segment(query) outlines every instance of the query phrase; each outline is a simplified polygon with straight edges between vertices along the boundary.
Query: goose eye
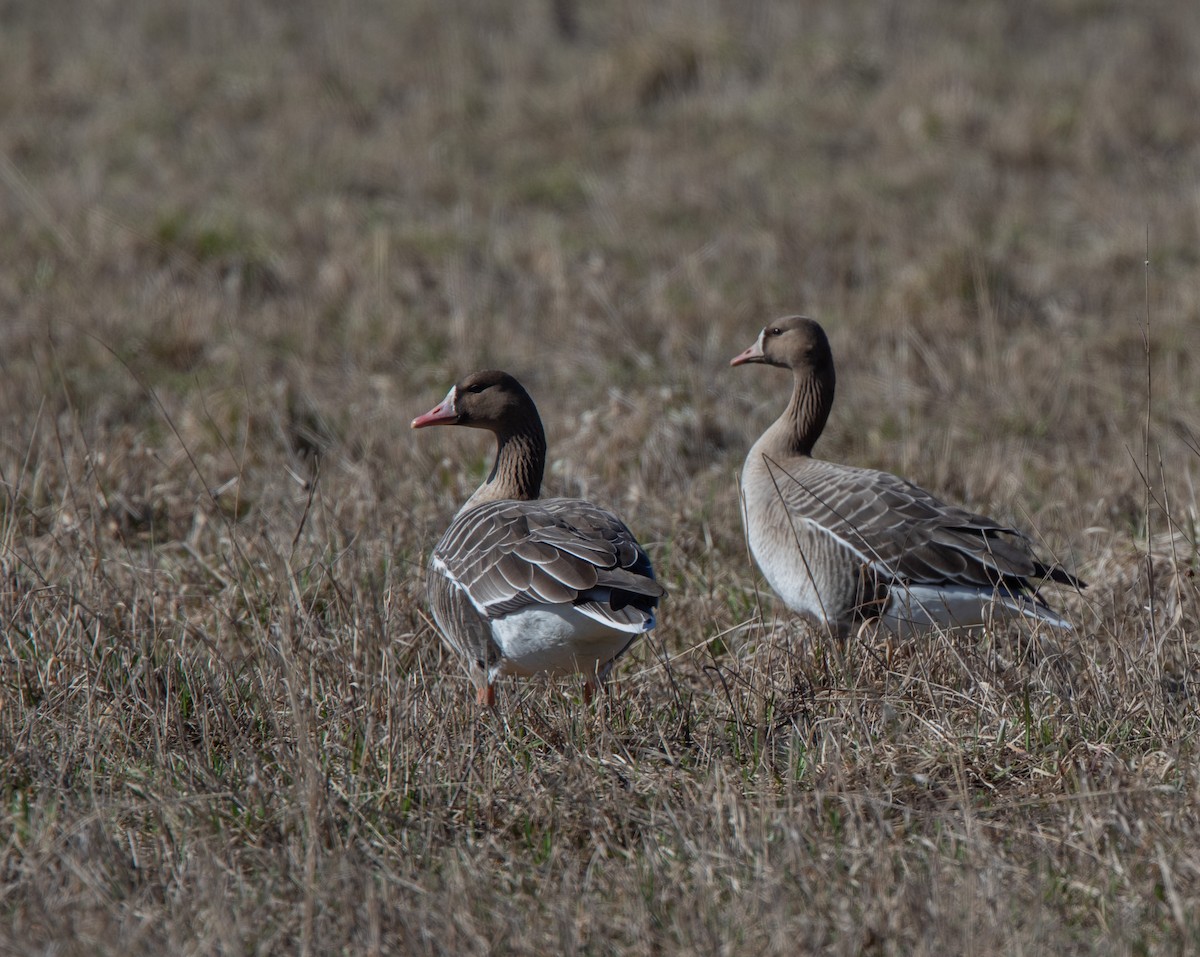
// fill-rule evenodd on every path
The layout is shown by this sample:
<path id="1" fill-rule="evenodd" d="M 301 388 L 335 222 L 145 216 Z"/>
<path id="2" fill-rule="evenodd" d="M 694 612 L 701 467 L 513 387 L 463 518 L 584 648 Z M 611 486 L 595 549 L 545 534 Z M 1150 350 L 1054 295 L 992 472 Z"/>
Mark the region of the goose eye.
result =
<path id="1" fill-rule="evenodd" d="M 468 393 L 478 394 L 484 390 L 484 386 L 478 382 L 470 385 L 463 390 Z"/>
<path id="2" fill-rule="evenodd" d="M 782 335 L 782 330 L 778 327 L 771 327 L 768 331 L 768 336 L 776 337 Z"/>

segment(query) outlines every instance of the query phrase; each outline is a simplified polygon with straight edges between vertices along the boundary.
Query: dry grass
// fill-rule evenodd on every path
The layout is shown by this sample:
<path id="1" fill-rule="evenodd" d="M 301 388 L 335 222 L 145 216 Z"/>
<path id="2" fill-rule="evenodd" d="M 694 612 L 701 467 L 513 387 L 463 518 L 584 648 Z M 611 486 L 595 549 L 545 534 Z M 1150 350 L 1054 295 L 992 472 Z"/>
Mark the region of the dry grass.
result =
<path id="1" fill-rule="evenodd" d="M 0 37 L 0 416 L 0 617 L 0 950 L 15 953 L 1182 953 L 1200 939 L 1196 500 L 1200 227 L 1200 8 L 1192 3 L 671 3 L 249 4 L 136 0 L 120 5 L 10 3 Z M 901 472 L 948 497 L 1018 522 L 1093 584 L 1084 595 L 1059 595 L 1078 631 L 1049 644 L 999 630 L 981 639 L 831 646 L 781 613 L 748 564 L 735 510 L 734 476 L 749 444 L 783 402 L 782 374 L 725 368 L 769 317 L 798 310 L 820 317 L 831 332 L 841 381 L 824 455 Z M 464 371 L 486 364 L 513 370 L 540 400 L 551 444 L 550 489 L 615 505 L 647 544 L 671 593 L 659 628 L 618 671 L 619 694 L 587 709 L 572 684 L 505 683 L 502 716 L 477 715 L 464 678 L 434 637 L 422 604 L 422 559 L 489 455 L 478 435 L 411 435 L 406 425 Z"/>

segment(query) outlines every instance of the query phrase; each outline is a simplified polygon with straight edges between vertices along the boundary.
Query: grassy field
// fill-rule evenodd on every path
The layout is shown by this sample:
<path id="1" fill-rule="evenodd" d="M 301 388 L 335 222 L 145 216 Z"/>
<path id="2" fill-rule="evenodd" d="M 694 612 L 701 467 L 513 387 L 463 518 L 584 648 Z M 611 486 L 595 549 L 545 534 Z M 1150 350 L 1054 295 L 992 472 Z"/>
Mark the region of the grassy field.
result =
<path id="1" fill-rule="evenodd" d="M 1200 456 L 1200 6 L 1191 1 L 850 2 L 307 2 L 14 0 L 0 18 L 0 953 L 60 955 L 494 953 L 1180 954 L 1200 945 L 1200 661 L 1195 478 Z M 778 370 L 726 368 L 768 319 L 799 311 L 828 328 L 839 367 L 839 396 L 820 455 L 902 473 L 946 498 L 1019 524 L 1092 587 L 1053 595 L 1077 629 L 1048 643 L 1010 632 L 890 644 L 867 633 L 841 647 L 795 621 L 766 589 L 745 553 L 734 480 L 750 443 L 782 408 L 789 382 Z M 551 447 L 546 489 L 614 506 L 639 534 L 670 592 L 657 630 L 617 668 L 615 694 L 585 707 L 577 683 L 504 682 L 498 714 L 478 713 L 466 678 L 436 638 L 423 601 L 424 557 L 491 457 L 483 435 L 407 429 L 463 373 L 488 365 L 513 371 L 539 401 Z"/>

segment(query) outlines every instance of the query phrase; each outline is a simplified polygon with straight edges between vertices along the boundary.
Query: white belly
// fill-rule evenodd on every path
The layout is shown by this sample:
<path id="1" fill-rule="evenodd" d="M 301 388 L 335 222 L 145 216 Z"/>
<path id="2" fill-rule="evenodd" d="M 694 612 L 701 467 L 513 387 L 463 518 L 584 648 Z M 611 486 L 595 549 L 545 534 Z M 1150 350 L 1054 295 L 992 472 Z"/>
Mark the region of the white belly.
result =
<path id="1" fill-rule="evenodd" d="M 492 622 L 492 634 L 504 657 L 493 668 L 492 678 L 504 674 L 526 676 L 542 673 L 561 676 L 580 672 L 586 675 L 603 675 L 614 658 L 635 636 L 608 626 L 580 612 L 569 603 L 522 609 Z"/>
<path id="2" fill-rule="evenodd" d="M 928 631 L 931 626 L 951 630 L 970 630 L 985 626 L 992 622 L 1021 617 L 1044 622 L 1054 627 L 1070 630 L 1070 624 L 1050 611 L 1015 597 L 999 598 L 994 592 L 968 586 L 945 586 L 911 585 L 906 588 L 896 587 L 892 589 L 891 598 L 881 620 L 885 627 L 902 637 Z"/>
<path id="3" fill-rule="evenodd" d="M 768 584 L 789 609 L 816 622 L 826 622 L 829 616 L 811 575 L 802 567 L 797 573 L 795 562 L 788 563 L 781 560 L 783 556 L 768 548 L 756 548 L 752 540 L 751 551 Z"/>
<path id="4" fill-rule="evenodd" d="M 801 524 L 797 526 L 798 535 L 792 532 L 791 524 L 794 520 L 780 503 L 775 507 L 763 510 L 765 514 L 757 522 L 751 514 L 746 522 L 750 550 L 760 570 L 770 586 L 788 608 L 816 623 L 830 623 L 836 620 L 840 609 L 829 607 L 822 594 L 829 595 L 831 590 L 823 574 L 827 556 L 823 554 L 822 543 L 807 541 Z"/>

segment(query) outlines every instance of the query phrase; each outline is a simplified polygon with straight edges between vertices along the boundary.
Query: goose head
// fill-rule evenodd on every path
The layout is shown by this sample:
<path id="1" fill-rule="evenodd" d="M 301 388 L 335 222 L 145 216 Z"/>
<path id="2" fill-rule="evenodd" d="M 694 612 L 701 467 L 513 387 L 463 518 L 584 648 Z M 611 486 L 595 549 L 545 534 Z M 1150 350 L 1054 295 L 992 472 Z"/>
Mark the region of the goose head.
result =
<path id="1" fill-rule="evenodd" d="M 732 359 L 729 365 L 734 366 L 756 363 L 791 369 L 798 374 L 804 373 L 816 377 L 832 374 L 833 364 L 832 352 L 824 330 L 816 321 L 802 316 L 792 316 L 778 320 L 763 328 L 754 344 Z"/>
<path id="2" fill-rule="evenodd" d="M 499 434 L 513 434 L 524 430 L 530 421 L 538 418 L 535 405 L 526 391 L 513 376 L 499 370 L 485 370 L 470 374 L 451 387 L 445 398 L 434 408 L 412 420 L 411 427 L 416 429 L 440 425 L 457 425 L 483 429 Z"/>

